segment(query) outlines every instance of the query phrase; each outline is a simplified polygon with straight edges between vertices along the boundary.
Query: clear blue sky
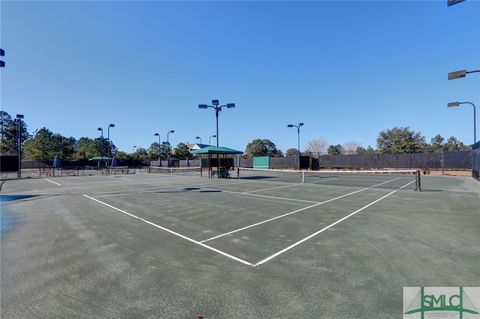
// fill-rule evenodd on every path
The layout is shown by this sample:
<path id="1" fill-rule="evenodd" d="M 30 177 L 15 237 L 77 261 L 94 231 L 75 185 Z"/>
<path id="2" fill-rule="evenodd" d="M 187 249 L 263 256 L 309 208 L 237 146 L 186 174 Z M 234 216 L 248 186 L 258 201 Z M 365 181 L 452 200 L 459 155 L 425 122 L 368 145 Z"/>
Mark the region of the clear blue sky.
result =
<path id="1" fill-rule="evenodd" d="M 177 131 L 170 136 L 172 144 L 191 142 L 199 134 L 205 143 L 215 131 L 214 110 L 199 110 L 196 105 L 217 99 L 238 104 L 235 109 L 225 110 L 220 116 L 220 144 L 243 150 L 253 138 L 270 138 L 281 150 L 296 146 L 296 131 L 285 126 L 290 123 L 305 122 L 302 134 L 302 150 L 310 139 L 322 138 L 333 144 L 355 141 L 374 146 L 378 132 L 396 126 L 409 126 L 430 138 L 438 132 L 446 137 L 452 135 L 469 144 L 473 141 L 472 109 L 469 105 L 447 110 L 447 102 L 461 100 L 471 101 L 480 105 L 480 74 L 473 74 L 463 80 L 447 81 L 448 71 L 480 69 L 480 2 L 472 0 L 447 8 L 445 0 L 438 1 L 268 2 L 60 2 L 1 2 L 1 47 L 5 49 L 7 67 L 1 70 L 1 108 L 11 114 L 23 113 L 31 131 L 44 126 L 63 135 L 97 137 L 97 127 L 115 123 L 111 133 L 112 141 L 122 150 L 131 151 L 133 145 L 148 147 L 155 140 L 154 133 L 159 132 L 164 141 L 169 128 Z"/>

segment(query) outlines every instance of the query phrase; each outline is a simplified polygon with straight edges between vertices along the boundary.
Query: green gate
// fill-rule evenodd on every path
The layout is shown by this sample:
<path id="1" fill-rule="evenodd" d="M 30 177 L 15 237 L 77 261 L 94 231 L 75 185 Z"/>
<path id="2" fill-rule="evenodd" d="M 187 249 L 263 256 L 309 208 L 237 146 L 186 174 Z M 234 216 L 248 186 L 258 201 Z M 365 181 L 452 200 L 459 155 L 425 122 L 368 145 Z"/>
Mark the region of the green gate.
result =
<path id="1" fill-rule="evenodd" d="M 253 157 L 253 168 L 260 169 L 268 169 L 270 168 L 269 164 L 270 164 L 269 156 L 262 156 L 260 157 Z"/>

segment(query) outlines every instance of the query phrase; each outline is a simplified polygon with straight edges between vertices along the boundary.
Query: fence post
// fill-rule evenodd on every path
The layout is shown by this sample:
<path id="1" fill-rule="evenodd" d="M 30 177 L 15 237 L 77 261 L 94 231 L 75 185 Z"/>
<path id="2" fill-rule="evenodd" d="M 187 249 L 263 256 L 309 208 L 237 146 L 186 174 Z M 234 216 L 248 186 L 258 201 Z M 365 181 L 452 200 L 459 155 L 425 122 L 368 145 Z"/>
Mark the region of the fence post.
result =
<path id="1" fill-rule="evenodd" d="M 443 149 L 440 155 L 440 163 L 442 171 L 442 175 L 446 174 L 445 173 L 445 155 Z"/>

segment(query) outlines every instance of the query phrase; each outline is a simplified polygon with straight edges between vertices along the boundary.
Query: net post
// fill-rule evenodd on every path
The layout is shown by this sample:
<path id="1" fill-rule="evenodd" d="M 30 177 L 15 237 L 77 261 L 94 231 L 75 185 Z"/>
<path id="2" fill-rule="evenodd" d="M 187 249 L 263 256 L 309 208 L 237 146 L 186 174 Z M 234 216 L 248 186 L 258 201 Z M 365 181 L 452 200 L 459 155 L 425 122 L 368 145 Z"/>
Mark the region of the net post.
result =
<path id="1" fill-rule="evenodd" d="M 416 177 L 415 176 L 416 182 L 415 192 L 416 191 L 422 191 L 421 186 L 421 173 L 419 169 L 417 169 L 415 173 Z"/>
<path id="2" fill-rule="evenodd" d="M 305 182 L 305 171 L 301 171 L 301 183 L 304 184 Z"/>

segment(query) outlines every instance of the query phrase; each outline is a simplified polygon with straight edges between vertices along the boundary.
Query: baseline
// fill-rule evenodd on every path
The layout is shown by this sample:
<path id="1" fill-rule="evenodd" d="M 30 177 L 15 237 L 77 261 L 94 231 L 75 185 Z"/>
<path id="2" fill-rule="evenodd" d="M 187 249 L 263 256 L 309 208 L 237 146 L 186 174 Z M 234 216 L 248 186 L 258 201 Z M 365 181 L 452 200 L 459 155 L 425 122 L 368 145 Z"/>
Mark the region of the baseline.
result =
<path id="1" fill-rule="evenodd" d="M 90 196 L 83 194 L 83 196 L 89 199 L 113 209 L 126 215 L 136 219 L 172 234 L 176 236 L 184 239 L 197 245 L 201 246 L 224 256 L 231 259 L 246 265 L 251 266 L 253 265 L 251 263 L 229 254 L 207 245 L 181 234 L 159 225 L 140 217 L 123 210 Z"/>
<path id="2" fill-rule="evenodd" d="M 289 246 L 270 256 L 252 265 L 255 267 L 265 263 L 278 256 L 297 246 L 306 241 L 310 239 L 341 222 L 358 213 L 373 205 L 390 196 L 400 190 L 415 182 L 414 180 L 389 193 L 370 203 L 357 210 L 346 216 L 327 226 L 312 234 Z"/>

